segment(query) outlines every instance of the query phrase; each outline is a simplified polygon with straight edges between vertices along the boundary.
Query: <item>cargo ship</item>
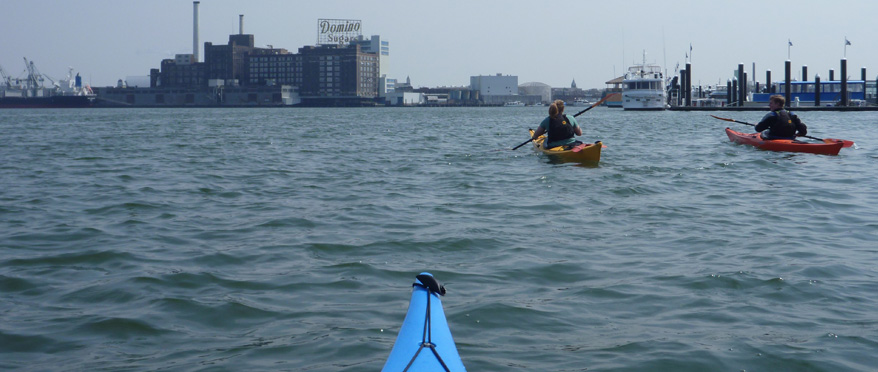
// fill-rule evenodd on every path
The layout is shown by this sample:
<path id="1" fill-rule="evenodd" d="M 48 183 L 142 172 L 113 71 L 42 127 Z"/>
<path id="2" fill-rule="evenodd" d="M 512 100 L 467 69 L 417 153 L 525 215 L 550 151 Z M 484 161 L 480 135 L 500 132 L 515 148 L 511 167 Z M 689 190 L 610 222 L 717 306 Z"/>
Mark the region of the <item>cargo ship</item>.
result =
<path id="1" fill-rule="evenodd" d="M 23 79 L 10 77 L 0 66 L 0 76 L 3 80 L 0 86 L 0 108 L 73 108 L 90 107 L 95 103 L 96 95 L 88 85 L 83 86 L 81 76 L 77 73 L 74 77 L 72 67 L 69 71 L 67 78 L 56 81 L 40 73 L 36 68 L 33 63 L 24 58 L 27 69 L 27 77 Z M 48 79 L 52 86 L 46 88 L 44 84 Z"/>

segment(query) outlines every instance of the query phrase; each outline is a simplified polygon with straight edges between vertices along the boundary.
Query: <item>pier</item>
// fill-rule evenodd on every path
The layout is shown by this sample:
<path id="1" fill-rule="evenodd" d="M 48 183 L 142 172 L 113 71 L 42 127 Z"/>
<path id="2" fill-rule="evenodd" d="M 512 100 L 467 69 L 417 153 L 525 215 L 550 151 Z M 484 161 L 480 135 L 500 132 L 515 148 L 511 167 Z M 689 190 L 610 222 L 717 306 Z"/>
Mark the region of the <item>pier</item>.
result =
<path id="1" fill-rule="evenodd" d="M 801 66 L 801 81 L 792 80 L 792 67 L 790 59 L 785 61 L 784 80 L 771 82 L 771 70 L 766 71 L 766 84 L 760 86 L 758 81 L 749 79 L 743 64 L 738 64 L 737 69 L 724 87 L 716 86 L 714 90 L 705 90 L 701 87 L 694 88 L 691 84 L 692 65 L 688 62 L 684 69 L 680 71 L 680 83 L 675 79 L 673 85 L 669 87 L 669 111 L 763 111 L 767 109 L 768 100 L 771 95 L 779 94 L 784 96 L 787 109 L 799 111 L 878 111 L 878 78 L 868 81 L 865 66 L 860 70 L 860 80 L 848 80 L 847 59 L 843 58 L 840 61 L 840 78 L 836 81 L 834 68 L 829 70 L 829 79 L 822 81 L 819 74 L 815 74 L 814 80 L 808 80 L 808 65 Z M 752 70 L 755 77 L 755 63 Z"/>

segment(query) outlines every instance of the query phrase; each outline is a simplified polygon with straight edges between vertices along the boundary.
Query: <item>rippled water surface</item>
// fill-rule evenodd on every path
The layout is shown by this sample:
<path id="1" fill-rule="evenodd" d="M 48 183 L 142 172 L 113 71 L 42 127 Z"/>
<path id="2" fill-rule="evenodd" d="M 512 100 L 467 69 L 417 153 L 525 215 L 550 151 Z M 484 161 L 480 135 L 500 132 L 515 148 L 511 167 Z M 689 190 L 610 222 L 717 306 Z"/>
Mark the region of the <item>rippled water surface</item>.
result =
<path id="1" fill-rule="evenodd" d="M 629 112 L 601 107 L 579 116 L 587 141 L 602 139 L 606 145 L 599 165 L 558 164 L 526 147 L 511 151 L 544 116 L 546 107 L 505 108 L 0 110 L 0 370 L 54 371 L 237 370 L 336 371 L 380 370 L 389 352 L 406 311 L 415 274 L 429 270 L 449 289 L 442 301 L 463 360 L 469 371 L 874 371 L 878 363 L 878 205 L 875 125 L 878 113 L 802 112 L 812 136 L 850 139 L 858 143 L 835 156 L 768 152 L 730 143 L 722 130 L 728 125 L 746 132 L 747 126 L 712 119 L 708 113 L 755 123 L 762 112 Z"/>

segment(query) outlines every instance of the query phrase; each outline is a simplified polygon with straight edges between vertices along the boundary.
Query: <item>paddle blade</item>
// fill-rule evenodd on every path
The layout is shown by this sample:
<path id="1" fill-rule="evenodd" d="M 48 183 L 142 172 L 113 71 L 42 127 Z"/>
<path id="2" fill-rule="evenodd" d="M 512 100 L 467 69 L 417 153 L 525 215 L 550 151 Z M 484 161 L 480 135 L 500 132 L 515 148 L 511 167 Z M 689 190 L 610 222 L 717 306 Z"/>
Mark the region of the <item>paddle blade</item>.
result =
<path id="1" fill-rule="evenodd" d="M 736 120 L 734 119 L 728 118 L 724 118 L 713 115 L 709 115 L 712 117 L 721 120 L 733 122 L 737 123 L 751 126 L 755 127 L 756 125 L 754 124 Z"/>
<path id="2" fill-rule="evenodd" d="M 735 121 L 734 119 L 726 118 L 719 117 L 714 115 L 709 115 L 712 117 L 721 120 L 733 122 Z"/>

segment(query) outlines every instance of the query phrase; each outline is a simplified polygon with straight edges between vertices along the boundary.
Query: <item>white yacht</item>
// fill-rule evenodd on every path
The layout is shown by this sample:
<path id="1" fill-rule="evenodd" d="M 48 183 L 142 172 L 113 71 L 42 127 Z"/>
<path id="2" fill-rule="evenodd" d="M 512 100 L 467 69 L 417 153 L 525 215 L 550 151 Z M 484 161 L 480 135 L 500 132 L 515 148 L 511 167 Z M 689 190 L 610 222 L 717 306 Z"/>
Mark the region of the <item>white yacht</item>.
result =
<path id="1" fill-rule="evenodd" d="M 622 106 L 624 110 L 663 110 L 667 108 L 667 95 L 665 89 L 665 80 L 660 66 L 646 63 L 646 53 L 644 52 L 643 63 L 629 67 L 622 83 Z"/>
<path id="2" fill-rule="evenodd" d="M 569 107 L 579 107 L 586 106 L 584 107 L 590 106 L 594 103 L 587 100 L 588 99 L 581 98 L 577 98 L 573 100 L 568 102 L 565 102 L 565 105 Z"/>

